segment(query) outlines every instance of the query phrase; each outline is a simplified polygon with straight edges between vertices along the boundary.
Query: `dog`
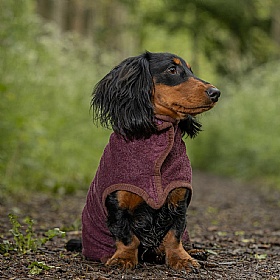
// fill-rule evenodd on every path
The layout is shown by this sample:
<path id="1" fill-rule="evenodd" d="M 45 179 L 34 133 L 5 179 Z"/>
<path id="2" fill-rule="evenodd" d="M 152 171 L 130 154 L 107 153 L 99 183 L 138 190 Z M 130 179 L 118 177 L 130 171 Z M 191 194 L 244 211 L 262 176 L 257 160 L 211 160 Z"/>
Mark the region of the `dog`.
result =
<path id="1" fill-rule="evenodd" d="M 166 53 L 156 53 L 146 52 L 138 56 L 127 58 L 112 70 L 95 86 L 91 102 L 94 120 L 100 122 L 102 126 L 112 128 L 113 132 L 101 158 L 97 172 L 88 192 L 86 203 L 82 215 L 82 253 L 88 259 L 102 262 L 109 266 L 116 266 L 126 269 L 133 269 L 141 260 L 156 263 L 165 263 L 173 269 L 190 271 L 199 268 L 199 263 L 183 247 L 190 241 L 186 227 L 186 213 L 192 195 L 191 178 L 191 167 L 182 138 L 185 134 L 193 139 L 201 130 L 201 124 L 196 120 L 196 116 L 214 107 L 221 94 L 216 87 L 194 75 L 189 64 L 177 55 Z"/>

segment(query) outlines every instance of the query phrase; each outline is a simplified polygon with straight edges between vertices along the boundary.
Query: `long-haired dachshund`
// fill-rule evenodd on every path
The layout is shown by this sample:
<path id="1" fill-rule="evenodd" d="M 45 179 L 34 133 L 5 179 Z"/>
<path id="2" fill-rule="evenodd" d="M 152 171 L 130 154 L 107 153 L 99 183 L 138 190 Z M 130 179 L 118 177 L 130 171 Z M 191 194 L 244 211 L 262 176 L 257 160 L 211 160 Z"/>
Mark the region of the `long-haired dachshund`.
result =
<path id="1" fill-rule="evenodd" d="M 187 253 L 182 244 L 189 241 L 186 227 L 186 213 L 191 197 L 191 168 L 182 137 L 184 133 L 193 138 L 200 130 L 201 126 L 194 116 L 213 108 L 220 96 L 220 91 L 211 84 L 196 77 L 189 66 L 182 58 L 170 53 L 147 53 L 126 59 L 107 74 L 95 87 L 91 104 L 94 110 L 94 119 L 100 121 L 103 126 L 110 127 L 114 130 L 104 151 L 98 170 L 89 190 L 86 203 L 82 215 L 82 250 L 86 258 L 103 262 L 110 266 L 116 265 L 126 269 L 135 267 L 139 261 L 164 262 L 172 268 L 189 270 L 199 267 L 198 262 Z"/>

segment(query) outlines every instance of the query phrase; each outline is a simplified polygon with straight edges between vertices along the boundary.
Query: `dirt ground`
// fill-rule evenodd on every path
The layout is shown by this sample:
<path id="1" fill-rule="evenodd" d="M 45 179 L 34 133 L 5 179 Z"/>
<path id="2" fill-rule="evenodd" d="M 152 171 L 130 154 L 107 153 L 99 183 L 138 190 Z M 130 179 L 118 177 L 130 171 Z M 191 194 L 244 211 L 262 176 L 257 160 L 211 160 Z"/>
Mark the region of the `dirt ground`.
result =
<path id="1" fill-rule="evenodd" d="M 245 279 L 280 279 L 280 192 L 266 186 L 255 186 L 203 173 L 196 172 L 193 179 L 194 195 L 188 213 L 188 226 L 194 248 L 205 249 L 208 253 L 208 261 L 200 261 L 201 269 L 195 273 L 187 273 L 170 269 L 164 265 L 139 264 L 137 268 L 131 271 L 121 271 L 114 268 L 107 268 L 102 264 L 86 261 L 80 253 L 67 252 L 64 247 L 67 240 L 71 238 L 76 238 L 80 236 L 80 231 L 67 232 L 66 238 L 55 238 L 36 252 L 20 255 L 14 252 L 0 256 L 0 279 L 97 279 L 101 280 L 110 279 Z M 42 194 L 36 194 L 30 199 L 15 200 L 11 198 L 0 202 L 0 244 L 5 240 L 12 241 L 11 228 L 8 217 L 8 213 L 16 213 L 21 221 L 27 215 L 36 221 L 35 228 L 38 235 L 57 226 L 62 229 L 73 228 L 73 225 L 79 228 L 81 211 L 85 201 L 86 191 L 70 196 L 62 196 L 55 198 Z M 42 269 L 40 274 L 31 275 L 30 263 L 44 263 L 48 268 Z"/>

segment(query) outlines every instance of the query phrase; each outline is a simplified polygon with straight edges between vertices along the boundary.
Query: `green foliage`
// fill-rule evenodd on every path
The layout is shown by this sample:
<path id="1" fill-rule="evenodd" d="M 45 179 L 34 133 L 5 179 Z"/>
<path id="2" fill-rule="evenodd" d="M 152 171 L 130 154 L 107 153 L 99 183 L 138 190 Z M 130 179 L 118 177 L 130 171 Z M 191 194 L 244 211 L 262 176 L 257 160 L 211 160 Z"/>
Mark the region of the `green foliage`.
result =
<path id="1" fill-rule="evenodd" d="M 21 225 L 18 221 L 17 217 L 15 215 L 9 214 L 9 218 L 12 225 L 12 229 L 10 230 L 13 235 L 13 236 L 15 243 L 13 249 L 19 252 L 20 253 L 24 254 L 30 250 L 35 251 L 37 248 L 37 241 L 34 237 L 33 226 L 34 223 L 33 220 L 27 217 L 24 221 L 26 223 L 27 227 L 27 228 L 24 235 L 21 231 Z"/>
<path id="2" fill-rule="evenodd" d="M 231 79 L 234 79 L 259 65 L 280 57 L 279 44 L 279 34 L 274 34 L 274 24 L 279 16 L 280 5 L 278 0 L 263 1 L 261 0 L 251 0 L 241 1 L 229 0 L 225 1 L 221 0 L 201 1 L 203 0 L 178 0 L 166 1 L 156 0 L 154 1 L 142 0 L 139 6 L 142 13 L 142 20 L 144 27 L 148 30 L 143 39 L 144 43 L 150 45 L 156 45 L 159 49 L 159 45 L 168 49 L 175 49 L 187 54 L 185 57 L 191 60 L 192 67 L 197 74 L 198 67 L 205 66 L 205 61 L 211 62 L 211 70 L 222 75 L 230 75 Z M 136 14 L 139 13 L 138 5 L 134 10 Z M 159 41 L 160 36 L 164 34 L 166 35 Z M 134 2 L 130 4 L 135 6 Z"/>
<path id="3" fill-rule="evenodd" d="M 22 225 L 18 222 L 18 217 L 12 214 L 9 214 L 9 218 L 12 226 L 11 232 L 13 236 L 14 243 L 10 243 L 6 240 L 0 244 L 0 253 L 3 254 L 7 253 L 12 250 L 16 251 L 20 254 L 25 254 L 31 251 L 36 251 L 39 247 L 43 245 L 48 241 L 52 240 L 55 237 L 65 237 L 65 232 L 61 231 L 57 228 L 47 231 L 44 235 L 44 237 L 40 237 L 36 236 L 33 227 L 34 224 L 33 220 L 28 217 L 24 219 L 24 223 L 26 224 L 26 228 L 24 232 L 22 229 Z"/>
<path id="4" fill-rule="evenodd" d="M 91 46 L 77 36 L 69 34 L 61 35 L 53 25 L 44 23 L 33 13 L 33 1 L 13 1 L 1 1 L 0 18 L 0 42 L 1 46 L 0 59 L 0 93 L 1 97 L 0 112 L 0 168 L 1 184 L 9 191 L 14 190 L 18 192 L 21 187 L 26 189 L 49 189 L 54 192 L 64 193 L 73 191 L 79 186 L 87 186 L 95 172 L 104 143 L 103 139 L 108 137 L 109 132 L 93 127 L 89 110 L 90 96 L 92 89 L 99 76 L 92 60 L 93 55 Z"/>
<path id="5" fill-rule="evenodd" d="M 103 149 L 108 139 L 109 131 L 97 128 L 92 124 L 89 110 L 90 96 L 93 86 L 115 63 L 115 58 L 103 51 L 103 57 L 99 61 L 107 60 L 109 68 L 99 67 L 94 63 L 95 47 L 76 35 L 60 33 L 55 25 L 44 22 L 34 14 L 35 2 L 22 0 L 1 0 L 0 19 L 0 149 L 0 200 L 5 192 L 18 193 L 22 190 L 49 190 L 56 193 L 70 193 L 81 187 L 86 188 L 94 175 Z M 132 7 L 135 17 L 141 48 L 153 51 L 166 51 L 175 52 L 193 61 L 194 72 L 204 79 L 212 82 L 222 90 L 222 96 L 216 108 L 201 117 L 205 132 L 201 133 L 198 138 L 188 144 L 194 167 L 228 175 L 246 178 L 265 177 L 277 182 L 280 164 L 278 155 L 280 151 L 278 138 L 279 132 L 277 104 L 279 104 L 278 85 L 280 70 L 276 62 L 258 68 L 250 74 L 244 74 L 246 69 L 254 68 L 256 64 L 265 62 L 275 56 L 274 42 L 270 36 L 269 29 L 272 21 L 271 10 L 277 1 L 250 1 L 239 6 L 239 2 L 234 1 L 224 4 L 221 0 L 209 1 L 157 1 L 123 2 Z M 232 79 L 219 82 L 212 65 L 218 68 L 223 66 L 228 69 L 219 69 L 221 73 L 243 73 L 240 81 L 232 85 Z M 238 20 L 239 7 L 243 18 Z M 254 12 L 242 7 L 248 5 Z M 203 65 L 203 69 L 196 69 L 198 65 Z M 191 50 L 190 54 L 186 56 L 187 49 Z"/>
<path id="6" fill-rule="evenodd" d="M 279 60 L 255 69 L 251 74 L 244 77 L 237 83 L 233 84 L 228 80 L 218 86 L 222 92 L 221 98 L 217 105 L 213 110 L 201 117 L 205 132 L 202 132 L 197 139 L 188 143 L 193 163 L 195 167 L 204 169 L 221 174 L 250 179 L 254 179 L 265 178 L 279 184 L 280 155 L 280 143 L 279 141 L 280 129 L 278 118 L 279 111 L 278 107 L 280 103 L 279 94 L 279 86 L 280 68 Z"/>
<path id="7" fill-rule="evenodd" d="M 29 274 L 34 275 L 38 275 L 42 273 L 42 271 L 47 270 L 49 270 L 55 266 L 49 266 L 44 263 L 45 262 L 40 262 L 36 261 L 34 262 L 33 262 L 27 267 L 31 270 L 29 270 Z"/>

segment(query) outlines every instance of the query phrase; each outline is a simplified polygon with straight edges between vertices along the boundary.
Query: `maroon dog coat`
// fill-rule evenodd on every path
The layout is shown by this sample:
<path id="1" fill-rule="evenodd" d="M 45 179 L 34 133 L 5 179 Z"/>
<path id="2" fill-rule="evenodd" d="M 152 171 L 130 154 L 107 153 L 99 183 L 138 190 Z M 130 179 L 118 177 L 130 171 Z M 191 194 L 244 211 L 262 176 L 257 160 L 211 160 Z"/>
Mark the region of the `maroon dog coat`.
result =
<path id="1" fill-rule="evenodd" d="M 191 179 L 192 173 L 189 159 L 186 154 L 186 150 L 185 145 L 182 139 L 182 134 L 177 122 L 168 116 L 156 116 L 157 132 L 147 139 L 128 141 L 116 133 L 112 133 L 108 144 L 105 148 L 98 170 L 88 192 L 86 203 L 82 215 L 82 234 L 83 252 L 84 256 L 90 259 L 104 262 L 113 255 L 116 249 L 114 240 L 106 224 L 107 214 L 105 204 L 105 200 L 109 193 L 119 190 L 123 190 L 135 193 L 143 198 L 148 205 L 155 209 L 162 207 L 170 191 L 179 187 L 185 187 L 191 190 Z M 188 239 L 187 230 L 184 235 L 184 238 Z M 191 196 L 189 196 L 189 204 Z"/>

